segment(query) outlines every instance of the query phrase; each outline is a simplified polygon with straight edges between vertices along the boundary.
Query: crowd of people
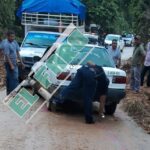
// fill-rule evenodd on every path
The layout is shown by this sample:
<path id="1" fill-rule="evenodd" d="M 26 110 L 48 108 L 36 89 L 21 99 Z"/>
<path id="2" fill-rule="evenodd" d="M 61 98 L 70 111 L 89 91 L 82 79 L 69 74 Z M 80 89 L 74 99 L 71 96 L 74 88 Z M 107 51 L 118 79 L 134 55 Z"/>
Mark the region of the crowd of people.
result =
<path id="1" fill-rule="evenodd" d="M 93 98 L 100 102 L 99 113 L 99 114 L 101 118 L 105 118 L 104 111 L 105 102 L 107 94 L 109 82 L 103 69 L 102 66 L 98 66 L 89 60 L 89 62 L 78 70 L 74 78 L 71 82 L 68 87 L 63 90 L 62 91 L 58 97 L 50 101 L 51 105 L 60 105 L 64 103 L 65 103 L 66 97 L 67 97 L 73 92 L 78 91 L 78 89 L 82 87 L 83 91 L 84 112 L 85 118 L 85 122 L 89 124 L 95 123 L 94 122 L 94 121 L 92 113 L 92 104 Z M 24 65 L 20 56 L 19 51 L 20 49 L 18 44 L 15 39 L 15 33 L 12 31 L 8 31 L 6 40 L 5 38 L 3 41 L 0 35 L 0 53 L 1 57 L 0 62 L 0 70 L 4 70 L 5 67 L 6 75 L 6 89 L 7 95 L 16 88 L 19 83 L 18 76 L 18 61 L 19 61 L 23 69 Z M 146 50 L 145 50 L 143 45 L 141 41 L 141 37 L 138 35 L 134 37 L 134 47 L 132 59 L 131 64 L 131 75 L 130 86 L 131 90 L 135 93 L 139 93 L 144 84 L 144 79 L 147 72 L 148 72 L 148 74 L 146 82 L 147 87 L 150 87 L 150 41 L 148 42 Z M 120 68 L 121 62 L 121 53 L 119 49 L 117 47 L 117 41 L 114 39 L 112 43 L 111 47 L 109 47 L 108 51 L 114 62 L 114 65 L 118 68 Z M 0 75 L 1 77 L 2 79 L 2 75 Z"/>

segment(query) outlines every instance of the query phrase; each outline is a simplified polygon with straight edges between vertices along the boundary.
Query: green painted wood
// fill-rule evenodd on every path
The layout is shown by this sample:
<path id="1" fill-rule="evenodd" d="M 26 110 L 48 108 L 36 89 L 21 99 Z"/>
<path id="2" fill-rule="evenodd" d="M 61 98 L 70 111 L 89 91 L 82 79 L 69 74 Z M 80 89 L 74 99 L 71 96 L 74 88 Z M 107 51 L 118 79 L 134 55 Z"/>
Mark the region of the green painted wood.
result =
<path id="1" fill-rule="evenodd" d="M 34 96 L 24 88 L 22 88 L 17 94 L 14 98 L 13 97 L 9 103 L 9 107 L 20 117 L 22 118 L 29 109 L 33 106 L 36 101 L 38 101 L 39 97 L 38 95 L 34 95 Z"/>

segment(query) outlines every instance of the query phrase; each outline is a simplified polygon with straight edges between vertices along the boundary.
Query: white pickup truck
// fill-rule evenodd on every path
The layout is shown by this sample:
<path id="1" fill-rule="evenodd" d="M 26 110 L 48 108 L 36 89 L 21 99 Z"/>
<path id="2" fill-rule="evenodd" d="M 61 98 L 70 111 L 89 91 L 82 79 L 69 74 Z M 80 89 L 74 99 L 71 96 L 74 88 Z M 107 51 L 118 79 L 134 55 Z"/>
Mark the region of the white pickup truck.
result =
<path id="1" fill-rule="evenodd" d="M 37 31 L 29 31 L 26 35 L 21 45 L 20 50 L 20 54 L 23 61 L 25 65 L 25 69 L 23 70 L 22 71 L 20 67 L 20 79 L 22 80 L 26 78 L 31 69 L 31 68 L 35 62 L 39 61 L 40 59 L 43 55 L 45 51 L 53 45 L 60 35 L 60 33 L 56 32 Z"/>

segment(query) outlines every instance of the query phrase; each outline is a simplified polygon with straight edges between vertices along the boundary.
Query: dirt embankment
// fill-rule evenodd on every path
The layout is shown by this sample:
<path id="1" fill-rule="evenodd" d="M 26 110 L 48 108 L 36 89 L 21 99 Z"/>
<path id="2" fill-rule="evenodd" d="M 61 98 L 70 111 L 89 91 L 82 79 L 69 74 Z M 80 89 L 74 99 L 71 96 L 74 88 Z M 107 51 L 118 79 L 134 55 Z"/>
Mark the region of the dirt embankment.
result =
<path id="1" fill-rule="evenodd" d="M 148 132 L 149 135 L 150 133 L 150 88 L 144 88 L 140 91 L 141 92 L 136 94 L 134 93 L 129 89 L 126 90 L 126 94 L 127 94 L 124 101 L 123 106 L 124 110 L 129 113 L 128 114 L 128 115 L 133 117 L 134 120 L 143 128 Z"/>
<path id="2" fill-rule="evenodd" d="M 136 122 L 150 134 L 150 86 L 148 89 L 146 86 L 140 90 L 140 92 L 135 94 L 133 91 L 131 91 L 129 87 L 130 81 L 130 74 L 131 64 L 131 60 L 129 57 L 129 59 L 123 62 L 122 69 L 126 71 L 127 75 L 127 83 L 126 96 L 123 105 L 124 110 L 129 113 L 128 114 L 128 115 L 133 117 Z M 146 84 L 146 81 L 145 82 Z"/>

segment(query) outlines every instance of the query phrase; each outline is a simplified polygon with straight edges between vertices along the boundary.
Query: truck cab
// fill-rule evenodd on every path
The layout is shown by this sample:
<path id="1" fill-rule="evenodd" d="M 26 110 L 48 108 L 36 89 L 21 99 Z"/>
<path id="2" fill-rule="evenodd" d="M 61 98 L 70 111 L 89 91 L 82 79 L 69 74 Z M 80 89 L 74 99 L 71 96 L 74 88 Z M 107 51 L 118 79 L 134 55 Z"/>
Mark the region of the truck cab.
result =
<path id="1" fill-rule="evenodd" d="M 46 50 L 52 46 L 60 35 L 71 23 L 75 25 L 81 32 L 84 32 L 84 21 L 81 21 L 78 15 L 70 14 L 59 14 L 41 13 L 37 13 L 23 12 L 22 15 L 21 22 L 25 29 L 25 36 L 20 48 L 20 54 L 25 65 L 25 69 L 23 71 L 21 68 L 19 69 L 20 75 L 20 80 L 22 80 L 26 78 L 31 69 L 31 68 L 35 62 L 40 60 Z"/>
<path id="2" fill-rule="evenodd" d="M 39 61 L 47 49 L 51 47 L 53 45 L 60 35 L 60 33 L 59 32 L 55 32 L 39 31 L 29 31 L 26 35 L 21 45 L 20 50 L 20 55 L 22 59 L 24 64 L 25 64 L 25 68 L 24 70 L 20 70 L 20 80 L 22 80 L 27 77 L 27 76 L 35 62 Z"/>

